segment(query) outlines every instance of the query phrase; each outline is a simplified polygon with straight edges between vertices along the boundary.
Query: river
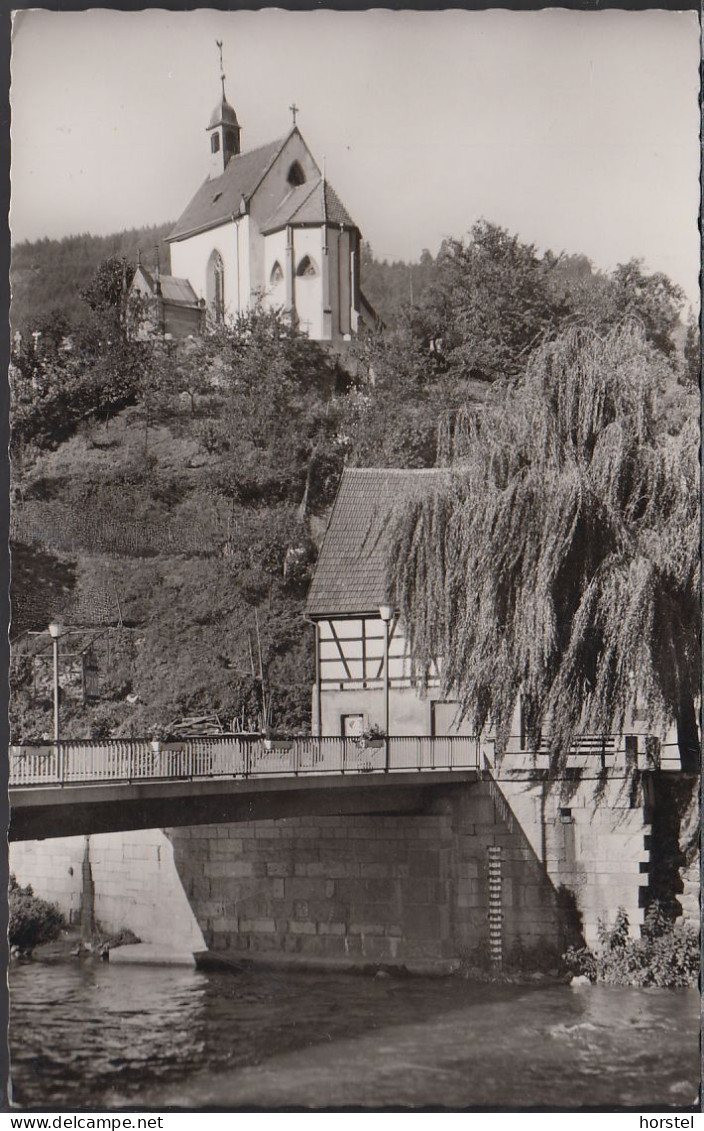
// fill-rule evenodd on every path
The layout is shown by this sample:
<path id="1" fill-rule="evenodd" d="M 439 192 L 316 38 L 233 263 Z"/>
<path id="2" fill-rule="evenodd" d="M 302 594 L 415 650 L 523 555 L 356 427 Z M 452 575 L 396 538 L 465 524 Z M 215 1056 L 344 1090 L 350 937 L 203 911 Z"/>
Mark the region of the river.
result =
<path id="1" fill-rule="evenodd" d="M 251 970 L 236 974 L 178 968 L 36 962 L 11 969 L 11 1056 L 14 1099 L 19 1106 L 67 1109 L 176 1107 L 421 1106 L 508 1108 L 604 1106 L 685 1106 L 696 1102 L 699 1077 L 698 1039 L 699 1001 L 698 991 L 567 986 L 560 984 L 478 984 L 460 980 Z"/>

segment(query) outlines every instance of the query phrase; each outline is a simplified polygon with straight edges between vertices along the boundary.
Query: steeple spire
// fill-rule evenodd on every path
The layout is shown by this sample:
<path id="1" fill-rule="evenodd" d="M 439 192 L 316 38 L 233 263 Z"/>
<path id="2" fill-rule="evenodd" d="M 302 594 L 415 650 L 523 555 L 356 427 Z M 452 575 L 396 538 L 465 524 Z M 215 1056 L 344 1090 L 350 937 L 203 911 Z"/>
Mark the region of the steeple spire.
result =
<path id="1" fill-rule="evenodd" d="M 222 89 L 221 100 L 212 113 L 207 130 L 210 135 L 211 167 L 211 176 L 216 177 L 222 174 L 230 159 L 240 153 L 240 128 L 234 108 L 228 103 L 225 93 L 225 77 L 223 58 L 223 41 L 217 38 L 216 43 L 219 54 L 220 78 Z"/>
<path id="2" fill-rule="evenodd" d="M 222 87 L 222 97 L 225 101 L 225 80 L 226 76 L 224 72 L 222 49 L 223 45 L 222 40 L 216 40 L 216 44 L 218 48 L 219 52 L 220 70 L 221 74 L 220 75 Z"/>

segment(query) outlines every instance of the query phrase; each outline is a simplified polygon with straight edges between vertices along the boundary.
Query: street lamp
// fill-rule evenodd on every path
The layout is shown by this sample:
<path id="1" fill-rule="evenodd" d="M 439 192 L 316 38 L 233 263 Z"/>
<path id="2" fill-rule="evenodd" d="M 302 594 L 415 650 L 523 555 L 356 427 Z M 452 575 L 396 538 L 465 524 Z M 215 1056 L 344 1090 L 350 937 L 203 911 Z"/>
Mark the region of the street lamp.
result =
<path id="1" fill-rule="evenodd" d="M 58 750 L 59 734 L 59 639 L 64 633 L 64 626 L 58 622 L 52 621 L 48 627 L 49 634 L 52 639 L 53 645 L 53 693 L 54 715 L 54 741 Z"/>
<path id="2" fill-rule="evenodd" d="M 379 615 L 385 626 L 384 649 L 384 696 L 385 718 L 385 771 L 389 772 L 390 758 L 390 738 L 389 734 L 390 718 L 390 692 L 389 659 L 390 628 L 394 613 L 393 605 L 381 604 L 379 608 Z"/>

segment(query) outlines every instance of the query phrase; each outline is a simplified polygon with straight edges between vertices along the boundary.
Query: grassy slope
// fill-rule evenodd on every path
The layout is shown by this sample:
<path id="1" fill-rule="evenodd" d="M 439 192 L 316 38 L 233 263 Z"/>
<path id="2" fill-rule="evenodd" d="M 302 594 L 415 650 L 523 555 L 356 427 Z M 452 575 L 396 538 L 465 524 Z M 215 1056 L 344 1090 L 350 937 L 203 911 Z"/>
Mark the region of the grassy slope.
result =
<path id="1" fill-rule="evenodd" d="M 14 515 L 16 542 L 13 586 L 16 637 L 22 628 L 44 629 L 50 616 L 61 615 L 71 625 L 123 624 L 123 629 L 113 629 L 109 662 L 103 641 L 100 646 L 101 702 L 87 709 L 68 701 L 64 712 L 67 732 L 76 737 L 95 733 L 95 727 L 114 733 L 145 733 L 150 725 L 213 710 L 228 718 L 237 713 L 256 715 L 258 654 L 256 608 L 265 667 L 275 691 L 274 709 L 281 724 L 305 726 L 313 671 L 310 630 L 302 618 L 302 593 L 286 586 L 276 562 L 266 569 L 266 525 L 272 516 L 256 512 L 239 523 L 240 533 L 228 541 L 228 514 L 214 503 L 208 485 L 214 459 L 200 450 L 192 432 L 177 436 L 167 427 L 150 428 L 146 451 L 143 416 L 138 408 L 129 408 L 106 426 L 91 425 L 52 452 L 43 452 L 23 474 Z M 42 705 L 15 711 L 21 730 L 24 718 L 40 733 L 49 729 L 49 704 L 46 695 Z M 49 569 L 57 580 L 48 593 L 42 581 Z M 263 522 L 263 543 L 253 537 Z M 291 522 L 285 507 L 280 516 L 284 524 Z"/>

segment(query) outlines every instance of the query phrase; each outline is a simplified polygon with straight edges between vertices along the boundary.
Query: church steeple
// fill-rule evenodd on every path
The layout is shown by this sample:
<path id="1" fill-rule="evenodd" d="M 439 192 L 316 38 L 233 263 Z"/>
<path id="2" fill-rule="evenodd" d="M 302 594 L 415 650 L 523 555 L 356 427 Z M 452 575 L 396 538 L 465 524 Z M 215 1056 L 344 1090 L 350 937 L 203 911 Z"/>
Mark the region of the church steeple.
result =
<path id="1" fill-rule="evenodd" d="M 220 76 L 222 87 L 222 95 L 212 114 L 207 129 L 210 139 L 210 176 L 215 177 L 221 175 L 230 159 L 240 153 L 240 128 L 234 108 L 228 103 L 225 93 L 225 77 L 222 58 L 222 41 L 216 40 L 220 55 Z"/>

